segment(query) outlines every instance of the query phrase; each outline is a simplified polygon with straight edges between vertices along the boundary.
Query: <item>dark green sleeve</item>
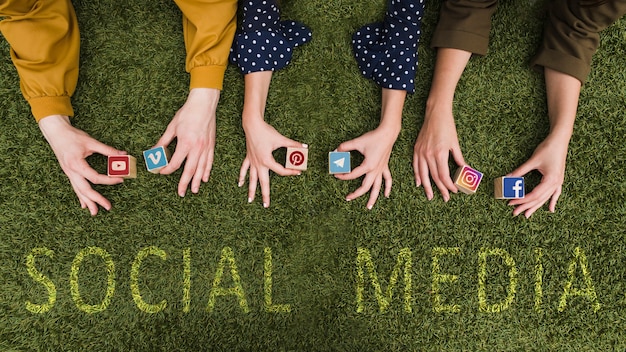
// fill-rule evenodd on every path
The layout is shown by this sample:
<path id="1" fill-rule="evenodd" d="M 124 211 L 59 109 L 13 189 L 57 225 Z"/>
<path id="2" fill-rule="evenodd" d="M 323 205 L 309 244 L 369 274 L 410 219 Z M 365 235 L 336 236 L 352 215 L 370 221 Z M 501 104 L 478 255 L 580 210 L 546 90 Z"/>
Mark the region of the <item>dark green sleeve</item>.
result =
<path id="1" fill-rule="evenodd" d="M 540 70 L 546 67 L 568 74 L 578 79 L 584 84 L 590 71 L 592 57 L 598 48 L 600 42 L 599 33 L 601 31 L 622 17 L 626 12 L 626 0 L 608 0 L 597 6 L 581 6 L 580 2 L 588 4 L 592 1 L 570 0 L 553 0 L 549 8 L 544 31 L 544 39 L 538 53 L 531 63 L 533 68 Z"/>
<path id="2" fill-rule="evenodd" d="M 440 18 L 431 42 L 431 46 L 435 48 L 439 47 L 460 49 L 484 56 L 487 52 L 489 40 L 489 35 L 491 27 L 491 15 L 495 12 L 497 5 L 497 0 L 447 0 L 443 2 L 440 14 Z"/>

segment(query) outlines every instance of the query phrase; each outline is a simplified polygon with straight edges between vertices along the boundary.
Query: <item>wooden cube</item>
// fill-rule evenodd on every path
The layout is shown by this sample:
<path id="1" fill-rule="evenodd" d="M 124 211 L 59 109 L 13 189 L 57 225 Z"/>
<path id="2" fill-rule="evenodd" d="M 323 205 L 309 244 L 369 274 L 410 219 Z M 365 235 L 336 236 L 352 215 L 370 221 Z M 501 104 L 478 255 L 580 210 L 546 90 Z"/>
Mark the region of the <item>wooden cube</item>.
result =
<path id="1" fill-rule="evenodd" d="M 159 146 L 143 152 L 143 154 L 148 172 L 157 173 L 163 168 L 169 164 L 170 154 L 168 149 L 162 146 Z"/>
<path id="2" fill-rule="evenodd" d="M 350 173 L 351 171 L 350 156 L 350 152 L 329 152 L 329 174 L 337 174 Z"/>
<path id="3" fill-rule="evenodd" d="M 285 167 L 288 169 L 303 170 L 303 171 L 307 169 L 308 157 L 308 148 L 298 148 L 288 147 L 287 149 Z"/>
<path id="4" fill-rule="evenodd" d="M 474 194 L 477 190 L 483 176 L 483 174 L 467 165 L 464 165 L 457 170 L 453 178 L 454 183 L 461 192 L 468 194 Z"/>
<path id="5" fill-rule="evenodd" d="M 136 160 L 133 156 L 127 155 L 116 155 L 114 156 L 108 156 L 107 175 L 112 177 L 133 178 L 137 178 Z"/>
<path id="6" fill-rule="evenodd" d="M 525 197 L 525 186 L 523 177 L 511 177 L 503 176 L 498 178 L 494 179 L 494 193 L 496 199 L 520 199 Z"/>

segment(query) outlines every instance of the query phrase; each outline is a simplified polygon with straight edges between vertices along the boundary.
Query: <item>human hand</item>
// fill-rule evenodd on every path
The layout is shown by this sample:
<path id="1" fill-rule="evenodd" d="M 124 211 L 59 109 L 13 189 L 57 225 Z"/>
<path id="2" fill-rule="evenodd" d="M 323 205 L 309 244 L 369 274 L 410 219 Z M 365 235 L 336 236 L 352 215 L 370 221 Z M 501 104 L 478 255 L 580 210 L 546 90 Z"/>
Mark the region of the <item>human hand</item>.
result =
<path id="1" fill-rule="evenodd" d="M 389 198 L 392 186 L 392 176 L 388 164 L 393 146 L 399 133 L 399 129 L 390 129 L 379 126 L 378 128 L 367 133 L 355 139 L 342 143 L 335 151 L 346 152 L 355 150 L 361 153 L 364 157 L 363 162 L 349 173 L 345 174 L 336 174 L 335 177 L 341 180 L 350 180 L 365 176 L 360 187 L 346 196 L 346 200 L 350 201 L 359 197 L 370 191 L 370 196 L 366 206 L 370 211 L 378 198 L 384 180 L 384 197 Z"/>
<path id="2" fill-rule="evenodd" d="M 263 204 L 266 209 L 270 204 L 270 188 L 269 171 L 271 170 L 282 176 L 292 176 L 302 174 L 299 170 L 286 169 L 273 158 L 272 152 L 277 149 L 283 147 L 295 147 L 300 148 L 308 146 L 290 139 L 282 135 L 261 118 L 253 119 L 248 119 L 244 118 L 244 129 L 246 136 L 246 145 L 247 153 L 240 170 L 238 185 L 239 187 L 243 186 L 248 170 L 250 171 L 248 193 L 248 203 L 252 202 L 255 197 L 257 183 L 260 184 Z"/>
<path id="3" fill-rule="evenodd" d="M 178 170 L 186 159 L 184 169 L 180 179 L 177 192 L 183 198 L 191 181 L 191 189 L 192 193 L 198 193 L 201 182 L 208 182 L 213 162 L 216 134 L 216 110 L 220 95 L 220 91 L 216 89 L 204 88 L 195 88 L 190 91 L 186 102 L 177 112 L 167 127 L 164 133 L 155 146 L 168 146 L 176 137 L 177 141 L 176 149 L 168 165 L 161 170 L 160 174 L 168 175 Z"/>
<path id="4" fill-rule="evenodd" d="M 63 171 L 69 179 L 73 189 L 79 199 L 82 208 L 88 208 L 92 217 L 98 214 L 98 204 L 107 210 L 111 209 L 111 203 L 91 187 L 91 184 L 97 184 L 112 185 L 122 183 L 124 179 L 116 177 L 111 177 L 97 173 L 85 160 L 89 156 L 95 153 L 107 156 L 114 155 L 123 155 L 127 153 L 106 145 L 96 140 L 83 131 L 72 126 L 68 116 L 52 115 L 39 120 L 39 127 L 55 154 Z"/>
<path id="5" fill-rule="evenodd" d="M 512 215 L 516 216 L 522 213 L 528 218 L 539 208 L 550 199 L 549 208 L 549 212 L 555 212 L 556 203 L 561 194 L 564 177 L 568 145 L 569 139 L 564 139 L 549 135 L 543 142 L 539 144 L 530 159 L 506 176 L 520 177 L 535 169 L 543 175 L 540 184 L 534 188 L 532 192 L 527 194 L 524 198 L 511 200 L 508 204 L 516 207 Z"/>
<path id="6" fill-rule="evenodd" d="M 428 200 L 432 200 L 434 196 L 430 181 L 431 176 L 446 203 L 450 198 L 449 192 L 457 193 L 458 190 L 451 178 L 448 163 L 448 158 L 451 153 L 457 165 L 461 166 L 466 164 L 462 155 L 459 144 L 451 107 L 432 113 L 427 113 L 417 139 L 414 147 L 413 166 L 417 188 L 418 186 L 423 185 Z"/>

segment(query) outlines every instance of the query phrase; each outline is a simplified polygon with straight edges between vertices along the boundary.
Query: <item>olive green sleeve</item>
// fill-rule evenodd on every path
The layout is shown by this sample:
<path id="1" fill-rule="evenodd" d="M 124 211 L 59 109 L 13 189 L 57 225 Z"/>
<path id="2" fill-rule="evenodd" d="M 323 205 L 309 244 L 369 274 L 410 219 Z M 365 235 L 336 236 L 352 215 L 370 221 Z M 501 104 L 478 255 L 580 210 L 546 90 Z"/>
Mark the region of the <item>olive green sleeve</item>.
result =
<path id="1" fill-rule="evenodd" d="M 431 41 L 431 46 L 435 48 L 439 47 L 461 49 L 479 55 L 486 55 L 488 49 L 489 37 L 491 26 L 491 16 L 495 12 L 497 5 L 497 0 L 447 0 L 443 2 L 440 13 L 440 18 Z"/>
<path id="2" fill-rule="evenodd" d="M 538 53 L 531 63 L 532 67 L 539 70 L 547 67 L 572 76 L 584 83 L 590 71 L 593 54 L 597 51 L 600 41 L 599 32 L 621 18 L 626 12 L 626 0 L 607 0 L 599 5 L 589 6 L 584 6 L 580 3 L 588 3 L 592 1 L 570 0 L 554 0 L 549 7 L 544 32 L 544 38 Z"/>

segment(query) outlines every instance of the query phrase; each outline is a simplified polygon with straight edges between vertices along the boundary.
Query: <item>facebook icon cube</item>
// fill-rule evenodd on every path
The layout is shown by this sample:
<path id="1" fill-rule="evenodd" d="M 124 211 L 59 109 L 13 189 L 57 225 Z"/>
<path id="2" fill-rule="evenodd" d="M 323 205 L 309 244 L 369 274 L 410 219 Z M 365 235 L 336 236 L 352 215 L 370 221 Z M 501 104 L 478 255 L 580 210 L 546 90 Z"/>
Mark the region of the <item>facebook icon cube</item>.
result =
<path id="1" fill-rule="evenodd" d="M 494 180 L 495 198 L 500 199 L 519 199 L 524 198 L 525 194 L 524 177 L 510 177 L 504 176 Z"/>

